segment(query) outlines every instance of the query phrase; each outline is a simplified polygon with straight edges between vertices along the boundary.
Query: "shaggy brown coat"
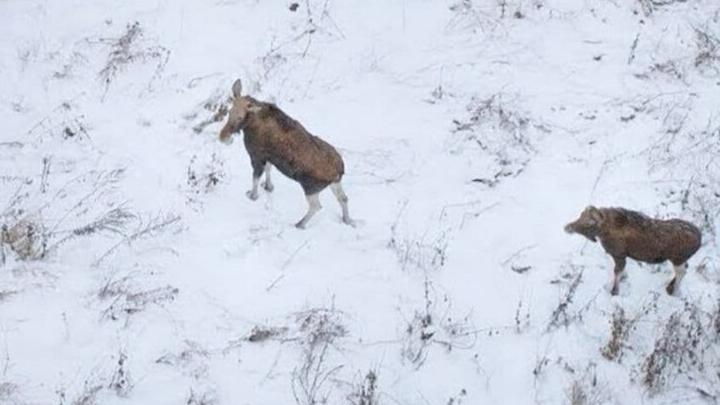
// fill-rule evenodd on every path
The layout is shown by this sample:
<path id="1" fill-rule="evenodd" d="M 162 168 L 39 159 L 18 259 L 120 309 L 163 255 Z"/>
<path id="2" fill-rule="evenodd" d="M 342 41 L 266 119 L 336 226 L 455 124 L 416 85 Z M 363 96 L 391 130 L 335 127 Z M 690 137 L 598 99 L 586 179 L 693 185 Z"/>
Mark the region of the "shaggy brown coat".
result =
<path id="1" fill-rule="evenodd" d="M 641 213 L 621 208 L 597 208 L 589 205 L 577 220 L 565 226 L 565 231 L 569 233 L 579 233 L 594 242 L 598 239 L 606 252 L 612 256 L 615 262 L 613 286 L 611 291 L 613 295 L 618 293 L 619 276 L 624 269 L 627 257 L 643 262 L 656 264 L 669 261 L 674 265 L 675 276 L 665 289 L 669 294 L 673 294 L 686 270 L 688 259 L 696 253 L 701 244 L 701 232 L 696 226 L 686 221 L 678 219 L 661 220 L 651 218 Z"/>
<path id="2" fill-rule="evenodd" d="M 274 104 L 259 101 L 249 96 L 242 96 L 242 84 L 238 79 L 233 86 L 233 104 L 228 114 L 228 120 L 220 134 L 220 139 L 225 142 L 229 142 L 233 133 L 243 130 L 245 147 L 249 155 L 253 171 L 253 189 L 247 193 L 252 200 L 257 199 L 257 183 L 262 174 L 266 171 L 266 181 L 263 188 L 271 192 L 273 188 L 269 175 L 269 165 L 277 167 L 280 172 L 301 184 L 310 205 L 307 215 L 295 225 L 302 228 L 320 207 L 317 194 L 330 185 L 343 210 L 343 222 L 352 224 L 347 211 L 347 197 L 340 186 L 340 182 L 344 174 L 344 163 L 341 156 L 333 146 L 309 132 L 298 122 L 287 115 Z"/>
<path id="3" fill-rule="evenodd" d="M 300 183 L 306 194 L 314 194 L 322 190 L 332 183 L 340 181 L 344 173 L 344 164 L 342 158 L 333 146 L 308 132 L 301 124 L 288 116 L 274 104 L 257 101 L 250 97 L 246 97 L 253 107 L 257 107 L 257 112 L 249 112 L 243 123 L 236 123 L 235 131 L 243 130 L 245 147 L 250 157 L 253 171 L 261 175 L 266 163 L 270 163 L 286 176 Z M 232 126 L 229 120 L 222 132 L 227 132 Z"/>

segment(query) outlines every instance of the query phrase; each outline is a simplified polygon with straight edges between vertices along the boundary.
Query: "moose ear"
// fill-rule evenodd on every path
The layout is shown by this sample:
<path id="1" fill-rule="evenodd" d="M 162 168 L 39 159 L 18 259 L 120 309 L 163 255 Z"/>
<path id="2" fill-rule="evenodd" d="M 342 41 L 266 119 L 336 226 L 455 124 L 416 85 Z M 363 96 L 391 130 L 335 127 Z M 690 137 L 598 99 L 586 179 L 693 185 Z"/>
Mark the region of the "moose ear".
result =
<path id="1" fill-rule="evenodd" d="M 232 90 L 233 96 L 237 98 L 241 96 L 242 92 L 242 84 L 240 79 L 238 79 L 233 83 L 232 88 Z"/>

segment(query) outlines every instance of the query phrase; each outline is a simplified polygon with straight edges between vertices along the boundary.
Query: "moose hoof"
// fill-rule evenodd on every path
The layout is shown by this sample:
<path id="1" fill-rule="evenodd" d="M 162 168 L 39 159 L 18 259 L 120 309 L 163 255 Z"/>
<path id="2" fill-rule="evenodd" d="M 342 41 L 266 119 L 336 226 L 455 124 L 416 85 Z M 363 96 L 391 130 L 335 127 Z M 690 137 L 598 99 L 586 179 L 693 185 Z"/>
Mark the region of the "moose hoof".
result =
<path id="1" fill-rule="evenodd" d="M 619 292 L 619 290 L 618 286 L 613 286 L 610 293 L 611 293 L 612 296 L 617 296 Z"/>
<path id="2" fill-rule="evenodd" d="M 354 228 L 356 227 L 356 222 L 353 220 L 349 218 L 343 218 L 343 223 Z"/>
<path id="3" fill-rule="evenodd" d="M 250 200 L 254 201 L 258 199 L 258 193 L 255 191 L 250 190 L 252 191 L 246 191 L 246 195 Z"/>
<path id="4" fill-rule="evenodd" d="M 668 295 L 674 295 L 675 291 L 675 280 L 672 280 L 666 287 L 666 291 Z"/>
<path id="5" fill-rule="evenodd" d="M 304 230 L 306 226 L 304 222 L 302 221 L 299 222 L 295 224 L 295 226 L 297 229 L 301 229 Z"/>
<path id="6" fill-rule="evenodd" d="M 263 188 L 268 192 L 272 192 L 274 190 L 274 186 L 272 183 L 268 182 L 263 182 L 265 183 L 262 183 Z"/>

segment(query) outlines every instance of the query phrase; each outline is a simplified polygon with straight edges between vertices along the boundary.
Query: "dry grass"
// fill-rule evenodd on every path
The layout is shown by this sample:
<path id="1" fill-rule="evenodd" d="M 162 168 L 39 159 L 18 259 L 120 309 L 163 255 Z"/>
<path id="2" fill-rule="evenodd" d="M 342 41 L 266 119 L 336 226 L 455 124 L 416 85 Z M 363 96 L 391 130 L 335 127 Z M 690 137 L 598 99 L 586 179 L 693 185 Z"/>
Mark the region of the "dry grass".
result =
<path id="1" fill-rule="evenodd" d="M 574 301 L 577 290 L 581 283 L 584 269 L 582 268 L 573 268 L 573 273 L 566 274 L 564 278 L 567 284 L 567 286 L 557 306 L 553 311 L 547 326 L 546 331 L 551 331 L 561 327 L 567 327 L 574 320 L 578 318 L 578 314 L 574 314 L 568 313 Z"/>
<path id="2" fill-rule="evenodd" d="M 188 197 L 187 199 L 189 203 L 200 203 L 202 195 L 212 193 L 225 178 L 226 174 L 224 167 L 224 161 L 221 160 L 216 153 L 212 153 L 208 162 L 206 158 L 199 161 L 197 153 L 193 155 L 187 167 L 186 183 L 188 188 Z"/>
<path id="3" fill-rule="evenodd" d="M 694 387 L 695 391 L 718 394 L 716 387 L 720 384 L 720 377 L 714 371 L 720 366 L 720 362 L 714 348 L 714 336 L 712 336 L 712 321 L 697 305 L 686 302 L 683 308 L 671 314 L 655 342 L 653 349 L 645 358 L 640 368 L 640 374 L 641 382 L 652 396 L 670 389 L 680 387 Z"/>
<path id="4" fill-rule="evenodd" d="M 584 368 L 573 373 L 577 375 L 566 390 L 566 399 L 565 403 L 569 405 L 599 405 L 611 403 L 612 396 L 607 384 L 602 383 L 598 377 L 595 363 L 591 362 Z"/>
<path id="5" fill-rule="evenodd" d="M 127 24 L 124 34 L 116 38 L 104 38 L 99 41 L 111 47 L 105 65 L 98 74 L 105 87 L 105 95 L 109 90 L 110 86 L 120 72 L 127 68 L 127 66 L 136 63 L 146 63 L 151 61 L 155 63 L 154 72 L 151 82 L 160 77 L 169 58 L 170 50 L 160 45 L 143 46 L 139 43 L 144 34 L 143 30 L 139 22 L 135 22 L 131 24 Z"/>
<path id="6" fill-rule="evenodd" d="M 449 243 L 450 231 L 442 217 L 437 221 L 440 226 L 430 225 L 421 233 L 413 232 L 405 219 L 405 212 L 409 201 L 402 201 L 397 217 L 390 228 L 391 234 L 387 247 L 394 252 L 403 270 L 414 270 L 431 271 L 440 269 L 445 265 L 447 258 L 446 251 Z"/>
<path id="7" fill-rule="evenodd" d="M 369 370 L 360 384 L 358 384 L 348 396 L 348 401 L 353 405 L 379 405 L 379 395 L 377 383 L 378 378 L 375 370 Z"/>
<path id="8" fill-rule="evenodd" d="M 447 144 L 450 153 L 456 155 L 464 155 L 473 160 L 481 159 L 488 161 L 483 168 L 483 172 L 475 174 L 471 181 L 484 184 L 489 187 L 494 187 L 506 178 L 520 176 L 536 151 L 533 145 L 534 139 L 538 134 L 550 132 L 548 127 L 525 112 L 518 106 L 518 96 L 512 96 L 502 93 L 498 93 L 485 98 L 473 98 L 467 106 L 467 118 L 453 120 L 454 128 Z"/>
<path id="9" fill-rule="evenodd" d="M 303 348 L 303 353 L 300 365 L 293 370 L 291 379 L 292 391 L 297 405 L 311 405 L 327 403 L 332 391 L 330 384 L 332 377 L 344 366 L 340 365 L 331 366 L 329 357 L 336 340 L 346 336 L 348 332 L 342 321 L 342 313 L 333 309 L 316 308 L 296 314 L 296 321 L 299 325 L 300 341 Z"/>

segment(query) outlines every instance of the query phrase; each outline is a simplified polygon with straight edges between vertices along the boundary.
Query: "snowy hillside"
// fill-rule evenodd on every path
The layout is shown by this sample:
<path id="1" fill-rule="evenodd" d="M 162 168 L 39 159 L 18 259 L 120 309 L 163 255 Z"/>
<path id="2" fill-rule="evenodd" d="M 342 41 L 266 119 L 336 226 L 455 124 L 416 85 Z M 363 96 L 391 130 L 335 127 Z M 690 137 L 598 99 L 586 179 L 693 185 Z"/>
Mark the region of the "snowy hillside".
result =
<path id="1" fill-rule="evenodd" d="M 720 403 L 720 247 L 716 237 L 720 220 L 720 5 L 714 0 L 334 0 L 90 1 L 0 0 L 0 224 L 5 242 L 0 244 L 0 404 L 175 404 L 338 404 L 371 405 Z M 249 95 L 272 102 L 341 151 L 347 171 L 343 181 L 357 227 L 345 226 L 331 192 L 322 192 L 323 207 L 303 232 L 291 226 L 307 210 L 300 186 L 277 173 L 274 191 L 250 202 L 251 168 L 239 134 L 229 147 L 217 140 L 234 79 L 241 78 Z M 612 262 L 599 245 L 562 231 L 587 205 L 628 207 L 656 217 L 689 219 L 703 230 L 703 242 L 676 297 L 664 293 L 672 266 L 629 263 L 618 297 L 609 295 Z"/>

